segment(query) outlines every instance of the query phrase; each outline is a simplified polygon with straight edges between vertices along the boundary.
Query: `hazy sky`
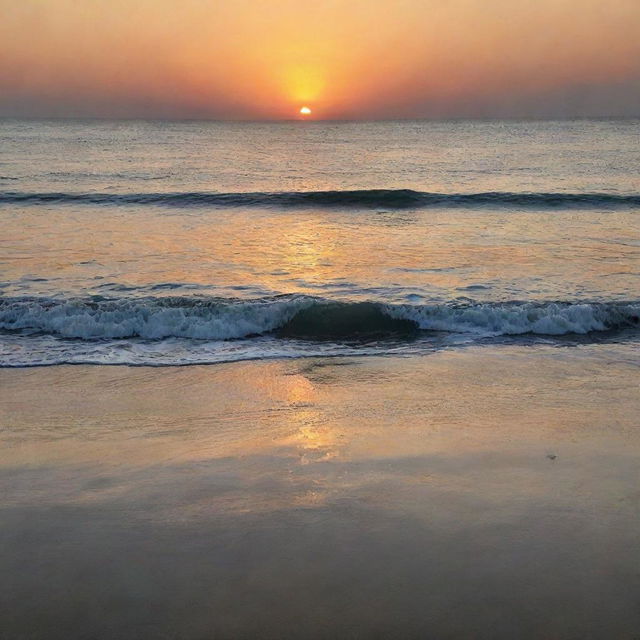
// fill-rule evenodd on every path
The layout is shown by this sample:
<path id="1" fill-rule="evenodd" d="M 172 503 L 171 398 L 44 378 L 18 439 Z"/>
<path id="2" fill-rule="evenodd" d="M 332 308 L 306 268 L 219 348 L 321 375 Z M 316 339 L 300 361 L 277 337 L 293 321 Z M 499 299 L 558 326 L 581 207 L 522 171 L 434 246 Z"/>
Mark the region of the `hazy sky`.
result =
<path id="1" fill-rule="evenodd" d="M 0 0 L 0 115 L 263 119 L 295 117 L 301 106 L 308 105 L 316 118 L 344 118 L 640 115 L 640 0 Z"/>

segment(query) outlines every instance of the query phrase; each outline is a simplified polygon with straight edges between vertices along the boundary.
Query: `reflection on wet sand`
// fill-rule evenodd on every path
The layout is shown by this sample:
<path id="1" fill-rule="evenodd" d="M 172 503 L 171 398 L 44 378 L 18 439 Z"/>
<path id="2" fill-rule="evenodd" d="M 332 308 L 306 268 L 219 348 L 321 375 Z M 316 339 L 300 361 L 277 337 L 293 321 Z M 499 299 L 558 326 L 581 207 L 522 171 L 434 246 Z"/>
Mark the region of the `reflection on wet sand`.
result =
<path id="1" fill-rule="evenodd" d="M 630 346 L 610 344 L 565 349 L 538 347 L 473 348 L 421 357 L 258 362 L 214 367 L 163 368 L 73 367 L 0 371 L 3 438 L 0 476 L 3 492 L 0 543 L 3 575 L 2 636 L 10 638 L 150 638 L 360 637 L 515 638 L 633 637 L 640 623 L 635 595 L 640 587 L 638 540 L 638 367 Z"/>

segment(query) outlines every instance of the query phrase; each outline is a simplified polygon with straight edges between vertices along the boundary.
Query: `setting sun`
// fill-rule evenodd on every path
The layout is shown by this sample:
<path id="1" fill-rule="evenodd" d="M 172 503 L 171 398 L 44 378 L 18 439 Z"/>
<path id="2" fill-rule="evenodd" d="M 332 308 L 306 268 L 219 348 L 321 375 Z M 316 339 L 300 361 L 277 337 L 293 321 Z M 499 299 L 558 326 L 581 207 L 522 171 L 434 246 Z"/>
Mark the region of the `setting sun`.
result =
<path id="1" fill-rule="evenodd" d="M 310 108 L 303 106 L 300 110 L 300 114 L 305 115 L 309 115 L 312 113 Z"/>

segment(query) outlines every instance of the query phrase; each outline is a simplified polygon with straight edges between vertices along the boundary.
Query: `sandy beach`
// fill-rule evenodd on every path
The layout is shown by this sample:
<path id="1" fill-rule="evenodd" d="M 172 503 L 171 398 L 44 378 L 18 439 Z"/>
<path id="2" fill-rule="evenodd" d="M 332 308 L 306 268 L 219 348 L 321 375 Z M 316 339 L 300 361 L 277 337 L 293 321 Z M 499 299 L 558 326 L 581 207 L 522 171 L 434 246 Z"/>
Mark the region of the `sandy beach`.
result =
<path id="1" fill-rule="evenodd" d="M 2 514 L 0 518 L 3 628 L 5 638 L 334 638 L 338 637 L 505 638 L 633 638 L 640 626 L 639 519 L 640 446 L 637 354 L 632 345 L 603 343 L 575 347 L 477 346 L 416 357 L 335 358 L 249 362 L 212 366 L 150 368 L 71 366 L 0 370 Z"/>

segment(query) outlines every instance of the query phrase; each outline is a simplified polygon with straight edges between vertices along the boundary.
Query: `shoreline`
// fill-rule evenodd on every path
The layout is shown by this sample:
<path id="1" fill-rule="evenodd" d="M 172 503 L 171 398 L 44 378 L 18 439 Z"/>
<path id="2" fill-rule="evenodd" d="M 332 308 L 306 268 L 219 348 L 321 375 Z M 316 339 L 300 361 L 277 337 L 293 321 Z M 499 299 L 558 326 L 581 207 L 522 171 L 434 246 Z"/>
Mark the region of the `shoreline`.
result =
<path id="1" fill-rule="evenodd" d="M 593 344 L 570 350 L 549 346 L 476 347 L 407 357 L 320 358 L 174 367 L 67 365 L 0 370 L 0 417 L 2 429 L 0 556 L 5 583 L 0 628 L 7 637 L 53 638 L 200 638 L 453 637 L 502 638 L 633 637 L 640 623 L 636 604 L 640 578 L 632 568 L 638 564 L 640 448 L 637 351 L 629 344 Z"/>

